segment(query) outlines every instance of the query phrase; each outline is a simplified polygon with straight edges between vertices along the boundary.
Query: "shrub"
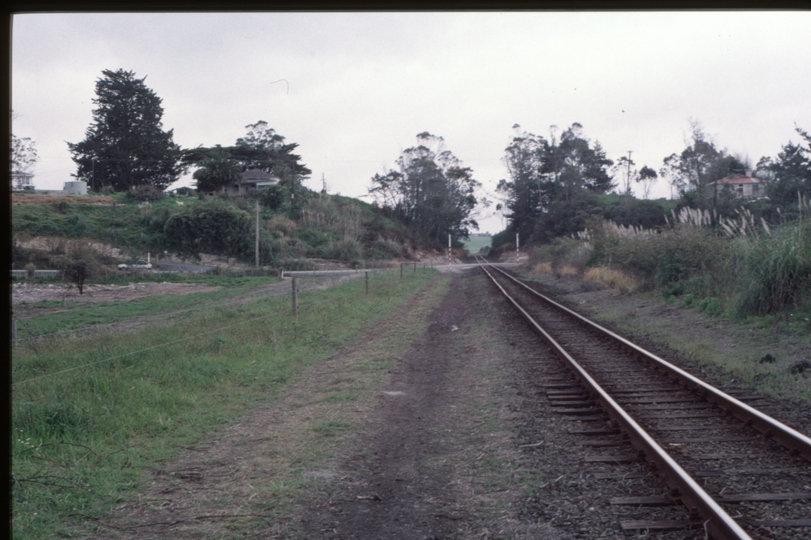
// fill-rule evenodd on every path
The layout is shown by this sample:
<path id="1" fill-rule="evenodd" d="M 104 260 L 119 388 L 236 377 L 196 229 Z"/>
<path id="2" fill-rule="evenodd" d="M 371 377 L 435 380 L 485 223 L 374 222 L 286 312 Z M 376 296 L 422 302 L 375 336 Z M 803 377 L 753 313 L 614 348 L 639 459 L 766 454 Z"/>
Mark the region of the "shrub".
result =
<path id="1" fill-rule="evenodd" d="M 309 245 L 315 247 L 319 246 L 328 242 L 330 238 L 327 234 L 310 229 L 299 229 L 296 233 L 296 237 L 302 240 Z M 280 231 L 272 231 L 275 233 Z"/>
<path id="2" fill-rule="evenodd" d="M 362 252 L 360 243 L 356 240 L 347 240 L 343 241 L 332 241 L 319 247 L 317 251 L 320 257 L 327 259 L 334 259 L 348 261 L 362 258 Z"/>
<path id="3" fill-rule="evenodd" d="M 202 252 L 215 253 L 230 256 L 248 258 L 254 255 L 254 223 L 250 214 L 231 205 L 224 201 L 215 198 L 207 200 L 174 214 L 167 219 L 164 226 L 165 241 L 168 248 L 181 253 L 196 254 Z"/>
<path id="4" fill-rule="evenodd" d="M 96 250 L 91 247 L 87 242 L 77 241 L 71 243 L 66 254 L 62 256 L 58 259 L 59 266 L 63 273 L 63 278 L 67 281 L 76 285 L 80 294 L 83 294 L 83 287 L 86 280 L 94 277 L 100 273 L 101 265 L 98 260 Z"/>
<path id="5" fill-rule="evenodd" d="M 550 244 L 535 247 L 530 254 L 529 264 L 534 266 L 541 262 L 549 263 L 552 273 L 558 276 L 565 274 L 574 274 L 582 277 L 586 270 L 586 265 L 590 255 L 588 244 L 569 238 L 557 238 Z"/>
<path id="6" fill-rule="evenodd" d="M 408 255 L 406 247 L 401 243 L 391 240 L 378 239 L 371 242 L 369 246 L 364 250 L 367 258 L 381 260 L 405 257 Z"/>
<path id="7" fill-rule="evenodd" d="M 737 239 L 736 244 L 739 266 L 738 271 L 741 284 L 741 291 L 736 298 L 733 309 L 735 316 L 763 315 L 778 312 L 789 307 L 798 306 L 811 299 L 811 224 L 790 224 L 774 230 L 771 235 Z"/>

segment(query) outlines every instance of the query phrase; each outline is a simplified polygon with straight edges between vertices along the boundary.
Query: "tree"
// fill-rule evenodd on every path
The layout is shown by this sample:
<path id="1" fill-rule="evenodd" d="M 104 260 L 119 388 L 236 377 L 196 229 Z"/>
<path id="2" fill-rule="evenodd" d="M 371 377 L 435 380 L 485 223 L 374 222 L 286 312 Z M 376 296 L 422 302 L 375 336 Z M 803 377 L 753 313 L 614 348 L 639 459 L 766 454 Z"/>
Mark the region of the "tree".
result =
<path id="1" fill-rule="evenodd" d="M 582 224 L 595 207 L 599 207 L 592 195 L 608 192 L 614 185 L 607 169 L 614 163 L 605 154 L 598 141 L 593 144 L 583 135 L 582 124 L 574 123 L 557 138 L 557 126 L 552 126 L 549 142 L 541 136 L 519 130 L 521 126 L 515 125 L 516 135 L 505 151 L 504 162 L 511 177 L 499 181 L 497 191 L 505 195 L 506 216 L 509 220 L 508 230 L 513 234 L 518 233 L 526 240 L 546 240 L 559 234 L 568 234 L 580 229 L 568 230 Z M 562 218 L 555 221 L 549 216 L 554 216 Z M 575 214 L 565 214 L 569 209 Z"/>
<path id="2" fill-rule="evenodd" d="M 672 185 L 677 188 L 684 197 L 689 191 L 697 206 L 704 208 L 717 206 L 719 190 L 716 183 L 710 189 L 709 185 L 735 172 L 743 172 L 747 167 L 743 160 L 729 154 L 724 150 L 719 150 L 704 132 L 702 125 L 697 120 L 690 120 L 691 139 L 684 150 L 679 154 L 674 153 L 664 159 L 660 174 L 669 178 Z"/>
<path id="3" fill-rule="evenodd" d="M 645 165 L 639 171 L 637 176 L 636 181 L 642 183 L 643 187 L 643 197 L 646 201 L 649 197 L 650 190 L 654 181 L 658 178 L 657 172 L 653 169 Z"/>
<path id="4" fill-rule="evenodd" d="M 63 273 L 63 279 L 71 283 L 76 285 L 80 295 L 83 294 L 84 282 L 98 275 L 101 269 L 101 265 L 98 259 L 97 252 L 89 245 L 85 242 L 77 241 L 71 244 L 66 254 L 61 257 L 58 263 Z"/>
<path id="5" fill-rule="evenodd" d="M 811 135 L 798 127 L 795 129 L 806 143 L 807 147 L 789 142 L 783 146 L 781 151 L 775 159 L 764 157 L 758 162 L 758 170 L 769 176 L 771 180 L 767 189 L 770 198 L 784 207 L 794 206 L 799 196 L 803 196 L 807 199 L 811 198 Z"/>
<path id="6" fill-rule="evenodd" d="M 478 229 L 478 225 L 472 214 L 478 203 L 475 193 L 481 184 L 472 177 L 472 170 L 466 167 L 449 151 L 444 148 L 444 139 L 426 132 L 417 135 L 418 145 L 404 150 L 397 161 L 399 171 L 390 170 L 384 175 L 376 174 L 372 179 L 372 186 L 368 190 L 385 209 L 425 237 L 436 242 L 442 242 L 445 235 L 451 234 L 454 239 L 467 238 L 471 228 Z"/>
<path id="7" fill-rule="evenodd" d="M 635 168 L 635 162 L 629 157 L 622 156 L 617 161 L 612 168 L 612 172 L 616 175 L 621 175 L 625 177 L 625 184 L 623 192 L 624 195 L 632 195 L 631 185 L 634 181 L 638 181 L 639 173 Z"/>
<path id="8" fill-rule="evenodd" d="M 184 170 L 180 163 L 180 147 L 173 142 L 173 130 L 163 131 L 161 120 L 163 113 L 162 100 L 144 84 L 145 78 L 137 79 L 133 71 L 116 70 L 103 70 L 103 77 L 96 81 L 96 97 L 93 101 L 97 108 L 93 112 L 94 121 L 86 131 L 85 139 L 78 143 L 67 143 L 78 171 L 72 176 L 90 179 L 91 189 L 97 190 L 102 186 L 109 186 L 118 191 L 124 191 L 141 184 L 150 184 L 163 189 L 176 180 Z"/>
<path id="9" fill-rule="evenodd" d="M 13 171 L 26 172 L 30 172 L 34 165 L 39 159 L 34 142 L 28 137 L 21 138 L 11 133 L 11 167 Z"/>
<path id="10" fill-rule="evenodd" d="M 582 133 L 582 125 L 576 122 L 562 134 L 559 146 L 555 151 L 555 161 L 560 169 L 558 180 L 566 190 L 566 196 L 570 196 L 575 189 L 585 188 L 596 193 L 606 193 L 616 185 L 612 183 L 612 178 L 608 173 L 606 169 L 612 165 L 613 161 L 607 158 L 599 142 L 595 142 L 592 147 L 589 140 Z"/>
<path id="11" fill-rule="evenodd" d="M 269 173 L 279 179 L 279 183 L 289 197 L 290 208 L 293 213 L 297 212 L 308 196 L 309 191 L 301 185 L 311 172 L 301 161 L 301 156 L 292 152 L 298 147 L 298 143 L 285 143 L 285 137 L 279 134 L 264 121 L 260 120 L 254 124 L 247 125 L 248 132 L 245 137 L 238 138 L 234 146 L 226 147 L 200 147 L 182 151 L 181 162 L 185 167 L 198 167 L 193 176 L 198 182 L 198 188 L 204 190 L 212 190 L 233 180 L 236 174 L 252 169 L 258 169 Z"/>
<path id="12" fill-rule="evenodd" d="M 505 195 L 504 207 L 508 210 L 505 214 L 510 223 L 510 232 L 529 240 L 536 223 L 549 206 L 551 195 L 554 191 L 555 175 L 553 156 L 549 142 L 542 137 L 525 131 L 519 131 L 521 127 L 517 124 L 512 127 L 517 133 L 505 151 L 505 155 L 502 159 L 509 173 L 509 179 L 501 179 L 496 190 Z"/>
<path id="13" fill-rule="evenodd" d="M 193 177 L 197 184 L 197 189 L 201 191 L 214 191 L 222 186 L 238 182 L 241 176 L 240 168 L 237 162 L 233 159 L 228 151 L 217 145 L 203 156 L 200 161 L 200 168 L 194 172 Z"/>

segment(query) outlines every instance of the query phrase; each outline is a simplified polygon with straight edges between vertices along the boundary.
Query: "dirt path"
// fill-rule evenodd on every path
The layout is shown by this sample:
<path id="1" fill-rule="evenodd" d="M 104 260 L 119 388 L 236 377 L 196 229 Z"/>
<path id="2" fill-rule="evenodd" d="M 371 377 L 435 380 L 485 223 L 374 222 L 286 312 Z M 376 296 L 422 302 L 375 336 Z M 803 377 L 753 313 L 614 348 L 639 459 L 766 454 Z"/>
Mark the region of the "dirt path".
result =
<path id="1" fill-rule="evenodd" d="M 528 472 L 523 470 L 512 426 L 522 399 L 513 387 L 514 373 L 503 364 L 511 345 L 496 338 L 497 328 L 488 325 L 486 308 L 492 300 L 479 290 L 484 282 L 457 274 L 437 277 L 429 288 L 349 348 L 301 376 L 277 398 L 246 414 L 242 420 L 210 436 L 152 474 L 151 485 L 134 500 L 119 505 L 94 537 L 184 538 L 358 538 L 369 539 L 486 538 L 539 530 L 540 525 L 520 522 L 515 511 Z"/>

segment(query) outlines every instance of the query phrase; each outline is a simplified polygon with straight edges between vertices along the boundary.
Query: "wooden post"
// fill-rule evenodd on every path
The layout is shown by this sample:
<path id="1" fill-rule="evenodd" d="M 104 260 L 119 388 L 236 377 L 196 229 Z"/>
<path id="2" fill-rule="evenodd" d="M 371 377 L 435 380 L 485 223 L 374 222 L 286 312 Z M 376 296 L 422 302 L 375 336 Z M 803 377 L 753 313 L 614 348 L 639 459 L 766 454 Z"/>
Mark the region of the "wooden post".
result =
<path id="1" fill-rule="evenodd" d="M 369 272 L 367 271 L 365 271 L 365 291 L 367 295 L 369 291 Z"/>
<path id="2" fill-rule="evenodd" d="M 292 306 L 294 314 L 296 314 L 298 309 L 297 300 L 297 279 L 294 275 L 292 278 Z"/>
<path id="3" fill-rule="evenodd" d="M 404 264 L 402 263 L 400 263 L 400 277 L 402 280 L 403 276 L 403 268 Z"/>
<path id="4" fill-rule="evenodd" d="M 416 275 L 417 269 L 417 263 L 415 262 L 413 264 L 414 272 Z"/>
<path id="5" fill-rule="evenodd" d="M 519 233 L 516 233 L 516 262 L 519 262 Z"/>

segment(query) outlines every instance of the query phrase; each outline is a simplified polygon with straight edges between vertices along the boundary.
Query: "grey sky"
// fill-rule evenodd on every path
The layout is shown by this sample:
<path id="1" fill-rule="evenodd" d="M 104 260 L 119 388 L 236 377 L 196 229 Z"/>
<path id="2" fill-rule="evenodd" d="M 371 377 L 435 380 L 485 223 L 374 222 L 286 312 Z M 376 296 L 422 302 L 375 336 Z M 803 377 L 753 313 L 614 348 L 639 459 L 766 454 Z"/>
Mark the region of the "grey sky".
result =
<path id="1" fill-rule="evenodd" d="M 174 129 L 174 140 L 183 147 L 229 145 L 245 133 L 245 125 L 263 119 L 297 148 L 305 163 L 313 172 L 309 186 L 320 190 L 323 173 L 330 192 L 353 196 L 365 195 L 371 176 L 393 165 L 401 150 L 414 145 L 416 134 L 425 130 L 445 138 L 447 148 L 472 169 L 489 194 L 507 173 L 500 159 L 513 134 L 512 125 L 548 137 L 550 124 L 566 127 L 580 121 L 588 138 L 599 141 L 614 161 L 631 150 L 638 167 L 646 164 L 658 170 L 665 156 L 684 149 L 689 118 L 698 119 L 720 147 L 756 161 L 764 155 L 774 156 L 788 140 L 799 142 L 794 124 L 811 131 L 811 12 L 718 12 L 324 13 L 26 14 L 14 16 L 12 35 L 12 97 L 14 134 L 33 138 L 40 156 L 33 179 L 39 189 L 59 189 L 75 170 L 65 141 L 80 142 L 91 121 L 95 83 L 104 69 L 130 69 L 163 99 L 165 129 Z M 483 215 L 483 231 L 498 232 L 504 220 Z M 655 196 L 670 195 L 664 182 L 655 187 Z"/>

